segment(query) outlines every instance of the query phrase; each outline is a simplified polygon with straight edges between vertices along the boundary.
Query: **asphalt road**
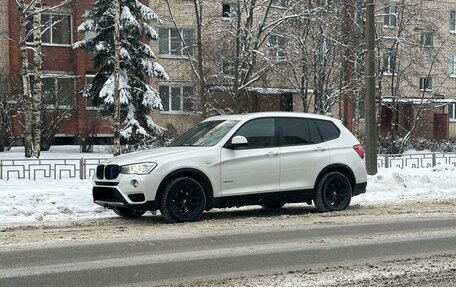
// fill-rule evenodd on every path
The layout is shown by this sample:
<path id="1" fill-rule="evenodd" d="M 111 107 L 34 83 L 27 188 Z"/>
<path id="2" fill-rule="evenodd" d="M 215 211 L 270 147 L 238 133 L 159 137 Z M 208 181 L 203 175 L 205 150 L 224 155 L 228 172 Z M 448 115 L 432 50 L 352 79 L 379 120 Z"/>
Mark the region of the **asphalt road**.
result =
<path id="1" fill-rule="evenodd" d="M 355 225 L 338 225 L 307 227 L 266 232 L 259 230 L 248 233 L 233 234 L 221 236 L 208 236 L 159 240 L 133 240 L 112 242 L 106 241 L 94 244 L 26 249 L 0 251 L 0 286 L 114 286 L 118 285 L 135 286 L 148 286 L 187 282 L 203 279 L 231 278 L 242 275 L 266 273 L 264 272 L 295 270 L 309 266 L 347 264 L 351 262 L 373 261 L 382 259 L 456 252 L 456 221 L 454 217 L 428 220 L 405 220 L 396 222 L 366 223 Z"/>

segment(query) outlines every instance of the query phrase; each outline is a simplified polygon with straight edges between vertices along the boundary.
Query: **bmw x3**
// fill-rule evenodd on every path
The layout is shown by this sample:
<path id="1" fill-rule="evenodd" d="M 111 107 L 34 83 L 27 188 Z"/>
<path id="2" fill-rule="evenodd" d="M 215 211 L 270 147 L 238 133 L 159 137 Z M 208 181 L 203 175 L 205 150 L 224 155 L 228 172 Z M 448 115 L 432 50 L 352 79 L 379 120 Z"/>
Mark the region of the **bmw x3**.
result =
<path id="1" fill-rule="evenodd" d="M 204 212 L 214 208 L 250 205 L 261 205 L 267 208 L 279 208 L 288 203 L 306 202 L 314 205 L 319 212 L 341 211 L 348 207 L 352 197 L 365 192 L 367 183 L 363 149 L 359 142 L 339 120 L 324 116 L 300 113 L 269 112 L 241 115 L 216 116 L 206 119 L 177 138 L 167 147 L 127 154 L 112 158 L 107 162 L 98 166 L 93 179 L 93 199 L 96 204 L 112 209 L 117 214 L 124 217 L 138 217 L 149 211 L 160 210 L 161 215 L 169 222 L 186 222 L 198 220 Z"/>

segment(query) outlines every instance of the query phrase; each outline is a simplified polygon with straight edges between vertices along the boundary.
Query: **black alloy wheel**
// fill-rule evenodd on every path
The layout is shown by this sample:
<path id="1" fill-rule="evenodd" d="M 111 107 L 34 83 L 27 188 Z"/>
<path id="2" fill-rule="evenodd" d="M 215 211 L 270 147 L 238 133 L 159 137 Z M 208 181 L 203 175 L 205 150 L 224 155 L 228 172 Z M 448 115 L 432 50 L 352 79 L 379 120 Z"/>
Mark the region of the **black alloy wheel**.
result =
<path id="1" fill-rule="evenodd" d="M 319 212 L 328 212 L 345 210 L 349 205 L 351 200 L 352 194 L 352 188 L 350 183 L 348 179 L 342 173 L 333 171 L 335 172 L 330 172 L 324 175 L 317 187 L 316 193 L 314 201 L 316 207 Z"/>
<path id="2" fill-rule="evenodd" d="M 189 177 L 179 177 L 168 183 L 164 189 L 161 199 L 160 209 L 161 213 L 165 220 L 172 223 L 179 222 L 188 222 L 195 221 L 200 218 L 204 211 L 206 203 L 206 196 L 201 184 L 197 181 Z"/>

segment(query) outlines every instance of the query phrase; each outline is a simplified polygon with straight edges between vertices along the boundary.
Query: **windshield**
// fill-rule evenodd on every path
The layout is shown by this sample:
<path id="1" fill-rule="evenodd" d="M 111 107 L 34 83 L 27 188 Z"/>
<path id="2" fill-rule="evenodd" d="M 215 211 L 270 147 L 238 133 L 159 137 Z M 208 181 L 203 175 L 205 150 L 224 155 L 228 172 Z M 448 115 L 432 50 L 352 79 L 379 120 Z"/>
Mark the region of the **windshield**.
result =
<path id="1" fill-rule="evenodd" d="M 212 146 L 216 144 L 235 126 L 238 121 L 232 120 L 221 120 L 217 121 L 211 121 L 203 122 L 197 125 L 186 132 L 179 137 L 169 145 L 170 147 L 181 146 Z"/>

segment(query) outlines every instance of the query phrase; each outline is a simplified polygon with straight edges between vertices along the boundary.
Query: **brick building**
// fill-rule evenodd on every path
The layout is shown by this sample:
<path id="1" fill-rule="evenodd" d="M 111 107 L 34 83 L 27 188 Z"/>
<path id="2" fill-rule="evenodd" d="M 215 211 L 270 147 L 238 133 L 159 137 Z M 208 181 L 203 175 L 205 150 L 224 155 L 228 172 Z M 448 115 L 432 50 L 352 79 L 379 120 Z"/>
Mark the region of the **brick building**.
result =
<path id="1" fill-rule="evenodd" d="M 8 22 L 9 24 L 8 5 L 8 0 L 0 0 L 0 16 L 1 14 L 0 21 L 0 50 L 3 54 L 0 57 L 0 73 L 5 73 L 9 71 L 9 58 L 5 55 L 8 55 L 9 50 L 8 33 L 9 29 Z"/>
<path id="2" fill-rule="evenodd" d="M 90 56 L 82 50 L 74 50 L 71 45 L 82 37 L 76 31 L 82 20 L 83 13 L 92 6 L 92 0 L 77 0 L 57 9 L 42 14 L 42 21 L 52 21 L 56 23 L 53 29 L 49 29 L 42 35 L 42 63 L 43 104 L 52 106 L 66 104 L 77 106 L 70 119 L 64 122 L 56 137 L 56 143 L 77 143 L 79 137 L 83 137 L 93 129 L 95 124 L 98 136 L 112 136 L 112 130 L 109 120 L 100 118 L 94 110 L 87 106 L 87 101 L 79 92 L 94 73 Z M 19 94 L 18 86 L 14 84 L 20 77 L 20 52 L 18 43 L 19 35 L 19 13 L 16 2 L 12 0 L 3 1 L 7 8 L 9 12 L 1 15 L 9 15 L 9 53 L 10 73 L 13 82 L 13 94 Z M 23 131 L 20 122 L 22 117 L 18 116 L 13 123 L 13 134 L 17 141 L 21 139 Z M 60 1 L 50 0 L 42 0 L 43 6 L 55 6 Z M 0 24 L 6 18 L 0 17 Z"/>
<path id="3" fill-rule="evenodd" d="M 379 56 L 378 67 L 382 72 L 382 83 L 378 91 L 383 100 L 380 110 L 382 118 L 382 130 L 385 134 L 394 126 L 402 126 L 404 133 L 411 124 L 410 118 L 417 116 L 418 106 L 426 106 L 415 134 L 430 137 L 447 138 L 456 136 L 456 106 L 453 101 L 456 97 L 456 44 L 456 0 L 446 1 L 443 6 L 433 1 L 420 1 L 420 5 L 415 5 L 415 0 L 402 1 L 380 1 L 376 3 L 378 15 L 376 24 L 379 36 L 384 38 L 378 48 Z M 93 0 L 77 0 L 47 14 L 46 19 L 55 19 L 59 22 L 56 28 L 43 35 L 43 76 L 44 91 L 66 99 L 70 96 L 77 108 L 70 120 L 66 121 L 57 135 L 60 142 L 75 143 L 95 129 L 97 136 L 107 138 L 113 136 L 109 119 L 100 117 L 96 111 L 79 92 L 95 73 L 89 56 L 82 50 L 73 50 L 70 45 L 83 37 L 75 32 L 81 21 L 83 12 L 91 6 Z M 148 2 L 164 23 L 155 27 L 161 40 L 152 47 L 158 57 L 158 61 L 167 71 L 171 80 L 152 82 L 162 98 L 164 109 L 153 113 L 153 118 L 157 123 L 173 132 L 179 133 L 187 129 L 200 119 L 196 112 L 200 94 L 197 83 L 198 79 L 188 58 L 178 32 L 189 45 L 191 53 L 196 57 L 196 21 L 193 1 L 171 0 L 172 18 L 164 0 Z M 289 84 L 290 72 L 286 66 L 277 65 L 246 89 L 252 104 L 250 111 L 278 110 L 303 111 L 303 98 L 294 86 Z M 221 31 L 228 30 L 230 12 L 233 8 L 232 1 L 210 1 L 204 5 L 204 18 L 207 26 L 203 29 L 203 38 L 210 43 L 206 48 L 214 53 L 214 60 L 208 64 L 208 75 L 230 74 L 230 66 L 223 62 L 229 44 Z M 0 0 L 0 33 L 7 33 L 11 41 L 0 36 L 0 50 L 10 57 L 0 57 L 0 69 L 5 66 L 16 83 L 19 76 L 20 63 L 18 42 L 19 34 L 18 12 L 15 0 Z M 266 40 L 260 52 L 270 59 L 283 59 L 290 48 L 290 42 L 273 32 Z M 214 110 L 221 109 L 219 101 L 229 106 L 234 103 L 223 93 L 224 83 L 214 77 L 209 77 L 211 86 L 210 105 L 214 105 Z M 393 45 L 384 39 L 393 39 L 400 29 L 402 21 L 409 24 L 401 30 L 408 43 L 414 42 L 413 53 L 391 53 Z M 16 119 L 14 126 L 14 136 L 20 140 L 23 129 Z M 287 1 L 272 0 L 276 11 L 285 11 L 280 6 Z M 45 5 L 57 4 L 57 0 L 42 0 Z M 394 77 L 400 73 L 401 80 L 395 87 Z M 333 113 L 337 115 L 339 110 L 336 106 Z M 313 87 L 309 86 L 308 92 L 312 94 Z M 405 10 L 413 6 L 418 10 Z M 408 13 L 413 18 L 403 18 Z M 424 105 L 419 100 L 426 100 Z"/>

